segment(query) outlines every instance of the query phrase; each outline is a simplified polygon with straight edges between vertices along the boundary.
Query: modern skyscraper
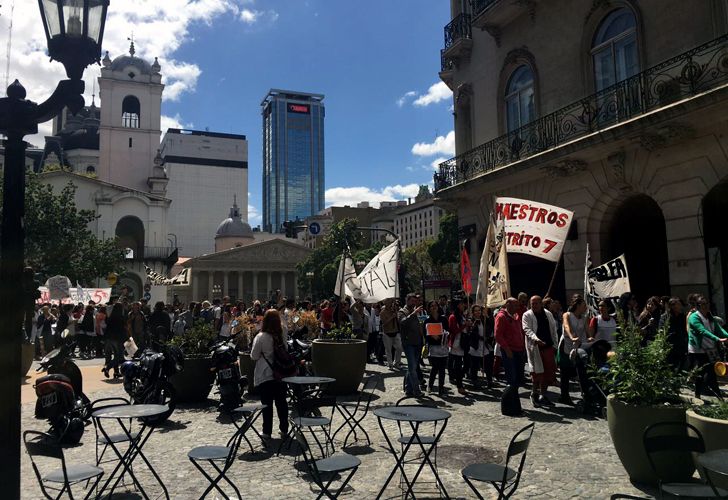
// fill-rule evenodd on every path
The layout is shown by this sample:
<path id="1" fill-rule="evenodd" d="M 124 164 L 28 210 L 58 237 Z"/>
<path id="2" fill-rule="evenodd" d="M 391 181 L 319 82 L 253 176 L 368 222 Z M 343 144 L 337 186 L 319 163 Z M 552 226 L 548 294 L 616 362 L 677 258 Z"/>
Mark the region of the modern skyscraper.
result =
<path id="1" fill-rule="evenodd" d="M 263 230 L 273 232 L 280 232 L 284 221 L 304 218 L 316 214 L 324 208 L 324 164 L 324 95 L 275 89 L 271 89 L 261 103 L 263 120 Z"/>

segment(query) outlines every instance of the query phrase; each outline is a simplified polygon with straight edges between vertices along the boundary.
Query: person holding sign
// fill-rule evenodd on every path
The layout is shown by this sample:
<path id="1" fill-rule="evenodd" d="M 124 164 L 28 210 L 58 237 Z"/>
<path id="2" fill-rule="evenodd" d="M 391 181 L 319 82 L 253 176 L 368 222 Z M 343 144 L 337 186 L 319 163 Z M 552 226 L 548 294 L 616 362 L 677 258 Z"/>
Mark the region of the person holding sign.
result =
<path id="1" fill-rule="evenodd" d="M 435 378 L 438 377 L 438 395 L 443 397 L 444 391 L 444 384 L 447 362 L 449 354 L 447 344 L 448 330 L 447 319 L 440 312 L 440 307 L 438 302 L 433 300 L 429 302 L 427 308 L 428 316 L 424 321 L 423 325 L 426 342 L 429 347 L 429 353 L 428 357 L 431 368 L 429 376 L 428 387 L 430 393 L 434 392 L 434 386 Z"/>

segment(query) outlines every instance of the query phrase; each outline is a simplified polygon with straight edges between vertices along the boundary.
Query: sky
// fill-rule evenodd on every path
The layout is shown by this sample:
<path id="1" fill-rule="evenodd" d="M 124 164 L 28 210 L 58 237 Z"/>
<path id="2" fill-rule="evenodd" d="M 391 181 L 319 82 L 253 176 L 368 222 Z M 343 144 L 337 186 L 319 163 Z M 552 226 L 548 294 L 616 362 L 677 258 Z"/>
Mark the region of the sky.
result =
<path id="1" fill-rule="evenodd" d="M 260 103 L 270 87 L 324 94 L 326 109 L 325 131 L 326 205 L 352 205 L 362 201 L 377 202 L 416 196 L 420 184 L 431 184 L 434 165 L 454 155 L 454 140 L 451 91 L 438 78 L 444 26 L 449 20 L 449 1 L 434 0 L 111 0 L 103 46 L 113 58 L 129 50 L 129 37 L 133 35 L 138 56 L 151 60 L 158 56 L 165 85 L 162 128 L 176 127 L 247 135 L 249 143 L 249 223 L 257 226 L 261 220 L 262 148 Z M 28 91 L 28 99 L 42 102 L 65 75 L 61 63 L 49 62 L 37 3 L 25 0 L 5 0 L 0 7 L 0 69 L 4 80 L 18 78 Z M 94 79 L 100 74 L 98 65 L 86 69 L 87 105 L 90 101 Z M 39 127 L 39 134 L 26 139 L 39 146 L 51 129 L 49 123 Z M 14 3 L 10 71 L 6 73 L 10 18 Z"/>

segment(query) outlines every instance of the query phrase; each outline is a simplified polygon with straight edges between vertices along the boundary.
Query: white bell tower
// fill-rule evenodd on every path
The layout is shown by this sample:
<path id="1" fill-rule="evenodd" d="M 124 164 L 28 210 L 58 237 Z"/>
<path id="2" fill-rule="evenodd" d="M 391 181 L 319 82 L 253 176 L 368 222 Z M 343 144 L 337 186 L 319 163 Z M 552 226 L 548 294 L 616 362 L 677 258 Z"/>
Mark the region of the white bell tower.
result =
<path id="1" fill-rule="evenodd" d="M 103 62 L 99 84 L 101 104 L 101 115 L 99 131 L 100 153 L 98 176 L 100 180 L 145 192 L 149 191 L 148 179 L 155 176 L 154 167 L 154 158 L 159 148 L 161 132 L 161 110 L 162 94 L 164 86 L 161 82 L 160 66 L 156 58 L 151 65 L 145 60 L 135 56 L 135 47 L 132 39 L 128 55 L 123 55 L 111 60 L 107 52 Z"/>

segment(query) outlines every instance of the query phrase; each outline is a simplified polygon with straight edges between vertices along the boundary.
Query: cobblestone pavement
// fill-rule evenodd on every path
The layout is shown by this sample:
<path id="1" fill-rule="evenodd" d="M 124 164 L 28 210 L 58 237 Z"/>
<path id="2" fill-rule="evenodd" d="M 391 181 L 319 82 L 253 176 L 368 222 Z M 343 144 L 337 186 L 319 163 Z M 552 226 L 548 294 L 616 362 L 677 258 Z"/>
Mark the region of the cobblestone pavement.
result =
<path id="1" fill-rule="evenodd" d="M 532 408 L 525 389 L 520 392 L 525 415 L 516 419 L 500 415 L 499 389 L 471 392 L 472 397 L 462 397 L 451 389 L 443 398 L 432 396 L 438 406 L 453 413 L 438 448 L 437 462 L 442 480 L 451 498 L 475 498 L 458 473 L 465 464 L 478 461 L 502 461 L 510 437 L 522 427 L 533 421 L 536 425 L 521 483 L 514 498 L 562 499 L 575 498 L 604 499 L 617 492 L 645 496 L 650 494 L 634 488 L 623 470 L 610 440 L 606 421 L 595 418 L 585 418 L 569 407 L 558 405 L 549 410 Z M 219 420 L 215 402 L 210 400 L 207 405 L 178 407 L 167 423 L 153 433 L 143 451 L 163 478 L 172 499 L 197 499 L 207 485 L 199 473 L 187 459 L 187 451 L 194 446 L 205 444 L 224 445 L 234 430 L 231 424 Z M 275 437 L 266 452 L 260 445 L 253 455 L 243 444 L 240 456 L 228 473 L 246 498 L 271 498 L 282 499 L 315 498 L 317 494 L 314 483 L 307 481 L 307 476 L 294 467 L 296 449 L 274 456 L 279 442 Z M 363 463 L 344 494 L 344 498 L 374 498 L 394 465 L 394 460 L 388 451 L 375 417 L 370 413 L 363 423 L 372 439 L 372 447 L 360 443 L 346 451 L 360 457 Z M 384 374 L 385 386 L 372 404 L 372 408 L 393 404 L 402 396 L 402 375 L 370 363 L 366 370 Z M 67 450 L 67 460 L 94 463 L 94 429 L 88 426 L 81 445 Z M 22 498 L 42 498 L 27 456 L 23 451 Z M 416 489 L 418 498 L 438 498 L 430 472 L 423 472 Z M 45 422 L 33 419 L 33 403 L 25 403 L 22 408 L 24 429 L 46 430 Z M 123 394 L 123 387 L 119 384 L 93 394 L 91 399 Z M 135 469 L 151 494 L 156 491 L 141 465 L 135 464 Z M 391 498 L 400 496 L 398 475 L 383 496 Z M 495 498 L 489 485 L 483 485 L 481 491 L 486 498 Z M 113 463 L 102 465 L 110 473 Z M 335 415 L 334 426 L 343 421 Z M 136 498 L 136 495 L 124 495 L 119 498 Z M 261 420 L 255 425 L 260 429 Z"/>

